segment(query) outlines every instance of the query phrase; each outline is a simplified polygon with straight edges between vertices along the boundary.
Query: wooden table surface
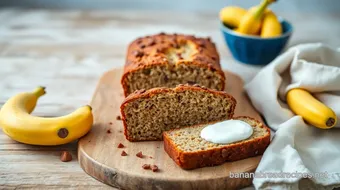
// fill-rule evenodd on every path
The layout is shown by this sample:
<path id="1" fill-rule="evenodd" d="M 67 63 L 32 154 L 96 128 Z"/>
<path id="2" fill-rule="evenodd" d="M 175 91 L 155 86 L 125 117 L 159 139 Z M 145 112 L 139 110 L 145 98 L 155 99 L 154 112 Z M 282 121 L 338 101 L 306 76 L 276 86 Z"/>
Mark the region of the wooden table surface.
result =
<path id="1" fill-rule="evenodd" d="M 34 114 L 41 116 L 57 116 L 69 113 L 78 107 L 89 103 L 99 77 L 106 71 L 115 67 L 123 67 L 127 44 L 137 37 L 162 31 L 193 34 L 201 36 L 211 36 L 216 43 L 221 56 L 223 68 L 227 69 L 240 75 L 244 80 L 249 81 L 262 67 L 248 66 L 234 61 L 224 43 L 218 27 L 219 25 L 217 13 L 193 13 L 161 12 L 151 11 L 147 12 L 125 11 L 69 11 L 1 9 L 0 14 L 0 107 L 11 96 L 19 92 L 31 90 L 38 85 L 47 86 L 47 95 L 40 100 Z M 0 132 L 0 189 L 20 189 L 24 188 L 61 189 L 103 189 L 111 188 L 86 175 L 79 166 L 76 157 L 76 142 L 68 145 L 55 147 L 30 146 L 15 142 Z M 297 14 L 289 13 L 280 14 L 292 22 L 295 30 L 289 46 L 301 43 L 318 42 L 323 42 L 335 47 L 340 45 L 340 27 L 339 22 L 340 14 L 316 15 L 312 13 Z M 65 164 L 58 159 L 61 150 L 68 150 L 72 152 L 74 160 Z"/>

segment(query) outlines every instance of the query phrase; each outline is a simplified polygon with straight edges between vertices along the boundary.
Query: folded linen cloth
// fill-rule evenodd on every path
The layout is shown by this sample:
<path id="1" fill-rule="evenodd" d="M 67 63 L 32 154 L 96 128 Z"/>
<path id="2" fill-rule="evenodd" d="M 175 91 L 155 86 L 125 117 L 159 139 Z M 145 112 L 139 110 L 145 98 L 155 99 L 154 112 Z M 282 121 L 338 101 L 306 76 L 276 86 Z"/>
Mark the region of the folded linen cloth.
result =
<path id="1" fill-rule="evenodd" d="M 256 189 L 332 189 L 336 187 L 340 187 L 340 78 L 340 49 L 336 50 L 322 44 L 303 44 L 291 48 L 273 61 L 257 74 L 245 87 L 246 90 L 253 104 L 256 108 L 264 117 L 267 123 L 275 133 L 273 140 L 265 152 L 257 169 L 253 182 Z M 294 115 L 285 102 L 285 95 L 288 90 L 296 87 L 301 87 L 311 92 L 321 101 L 328 106 L 332 108 L 338 117 L 338 124 L 334 128 L 327 130 L 323 130 L 306 124 L 300 116 Z"/>

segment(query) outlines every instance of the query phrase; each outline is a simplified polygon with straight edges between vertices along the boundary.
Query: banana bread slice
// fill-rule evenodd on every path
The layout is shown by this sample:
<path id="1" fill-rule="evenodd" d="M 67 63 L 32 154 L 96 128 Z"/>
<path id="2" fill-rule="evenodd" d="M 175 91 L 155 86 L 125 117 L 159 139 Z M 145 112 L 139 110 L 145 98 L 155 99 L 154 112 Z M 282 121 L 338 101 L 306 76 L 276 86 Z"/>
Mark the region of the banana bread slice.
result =
<path id="1" fill-rule="evenodd" d="M 146 91 L 144 90 L 140 90 L 128 96 L 121 105 L 121 113 L 124 126 L 124 133 L 127 140 L 132 141 L 157 140 L 162 140 L 162 133 L 168 130 L 182 127 L 219 121 L 232 118 L 236 104 L 236 100 L 225 92 L 213 90 L 196 85 L 192 86 L 188 85 L 179 85 L 174 88 L 154 88 Z"/>
<path id="2" fill-rule="evenodd" d="M 171 158 L 175 161 L 177 165 L 184 169 L 192 169 L 209 166 L 219 165 L 225 162 L 239 160 L 263 154 L 270 142 L 270 129 L 260 122 L 252 118 L 244 116 L 233 118 L 249 123 L 253 128 L 253 134 L 247 139 L 238 142 L 227 144 L 217 144 L 207 141 L 200 137 L 200 132 L 206 125 L 200 125 L 167 131 L 163 133 L 164 145 L 165 150 Z"/>
<path id="3" fill-rule="evenodd" d="M 220 64 L 219 55 L 213 42 L 208 38 L 200 38 L 188 35 L 172 34 L 168 34 L 160 33 L 160 34 L 138 38 L 129 45 L 127 52 L 123 75 L 121 79 L 121 83 L 123 87 L 125 96 L 137 90 L 144 89 L 150 89 L 156 87 L 170 87 L 172 88 L 179 84 L 199 84 L 199 85 L 218 90 L 224 90 L 225 84 L 225 77 L 224 73 L 221 69 Z"/>

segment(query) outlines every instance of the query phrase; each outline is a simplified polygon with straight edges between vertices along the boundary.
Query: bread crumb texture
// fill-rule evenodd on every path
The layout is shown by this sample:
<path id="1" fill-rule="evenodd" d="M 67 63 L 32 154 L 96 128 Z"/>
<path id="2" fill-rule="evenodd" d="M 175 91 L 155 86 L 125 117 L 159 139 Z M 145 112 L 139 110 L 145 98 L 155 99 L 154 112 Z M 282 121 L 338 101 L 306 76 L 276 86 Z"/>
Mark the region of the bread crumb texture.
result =
<path id="1" fill-rule="evenodd" d="M 124 72 L 122 79 L 122 83 L 124 90 L 126 96 L 137 90 L 144 89 L 150 89 L 156 87 L 174 87 L 179 84 L 198 84 L 212 89 L 223 90 L 225 77 L 220 67 L 218 54 L 215 45 L 208 39 L 185 35 L 169 34 L 158 34 L 156 35 L 143 37 L 138 39 L 131 43 L 128 49 L 126 62 Z"/>
<path id="2" fill-rule="evenodd" d="M 134 92 L 135 90 L 144 89 L 148 89 L 156 87 L 174 87 L 179 84 L 198 84 L 213 89 L 222 90 L 222 77 L 207 69 L 199 67 L 195 65 L 180 64 L 173 66 L 168 65 L 156 66 L 139 70 L 127 76 L 128 89 L 127 94 Z"/>
<path id="3" fill-rule="evenodd" d="M 126 104 L 123 108 L 125 123 L 127 139 L 135 141 L 148 140 L 162 140 L 162 133 L 169 130 L 182 127 L 224 120 L 232 117 L 236 102 L 233 97 L 223 92 L 212 91 L 208 89 L 204 90 L 196 87 L 184 87 L 186 90 L 167 89 L 166 92 L 158 92 L 156 93 L 150 92 L 148 96 L 134 99 L 124 104 Z"/>
<path id="4" fill-rule="evenodd" d="M 207 141 L 204 139 L 200 137 L 200 133 L 203 128 L 207 125 L 203 125 L 201 126 L 184 128 L 167 132 L 167 134 L 170 139 L 173 143 L 180 151 L 187 152 L 193 152 L 202 150 L 206 150 L 226 147 L 232 144 L 235 144 L 239 142 L 237 142 L 226 144 L 217 144 Z M 247 139 L 241 141 L 243 142 L 249 141 L 269 134 L 266 128 L 260 123 L 255 120 L 244 118 L 240 118 L 240 120 L 244 121 L 251 125 L 253 129 L 253 134 Z"/>

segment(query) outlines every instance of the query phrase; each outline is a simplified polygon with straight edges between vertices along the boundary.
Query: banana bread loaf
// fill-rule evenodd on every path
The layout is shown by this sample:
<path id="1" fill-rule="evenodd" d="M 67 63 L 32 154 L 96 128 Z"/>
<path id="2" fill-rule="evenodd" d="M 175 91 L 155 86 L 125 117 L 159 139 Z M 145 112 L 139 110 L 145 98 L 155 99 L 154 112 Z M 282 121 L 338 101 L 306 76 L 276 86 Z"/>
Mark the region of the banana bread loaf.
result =
<path id="1" fill-rule="evenodd" d="M 188 126 L 224 120 L 232 118 L 236 104 L 236 100 L 225 92 L 209 89 L 195 85 L 179 85 L 174 88 L 154 88 L 146 91 L 142 90 L 137 91 L 129 95 L 124 101 L 121 106 L 121 113 L 124 126 L 124 133 L 127 140 L 132 141 L 155 140 L 162 140 L 162 133 L 168 130 Z"/>
<path id="2" fill-rule="evenodd" d="M 198 84 L 213 89 L 220 90 L 224 90 L 225 82 L 225 76 L 220 66 L 218 53 L 213 42 L 211 42 L 210 38 L 197 38 L 193 36 L 160 33 L 156 35 L 139 38 L 134 41 L 129 45 L 126 58 L 126 62 L 123 75 L 121 81 L 125 96 L 137 90 L 144 89 L 150 89 L 156 87 L 174 87 L 179 84 Z"/>
<path id="3" fill-rule="evenodd" d="M 217 144 L 207 141 L 200 137 L 200 131 L 207 125 L 200 125 L 171 130 L 163 133 L 164 145 L 164 149 L 173 160 L 183 169 L 192 169 L 209 166 L 219 165 L 228 161 L 234 161 L 263 154 L 270 142 L 270 130 L 262 123 L 252 118 L 243 116 L 234 118 L 249 123 L 253 128 L 253 134 L 246 140 L 228 144 Z"/>

